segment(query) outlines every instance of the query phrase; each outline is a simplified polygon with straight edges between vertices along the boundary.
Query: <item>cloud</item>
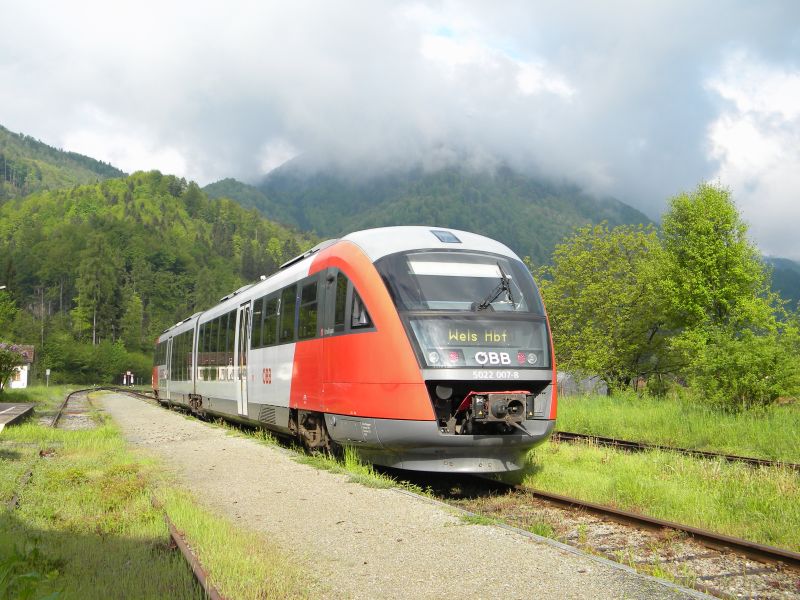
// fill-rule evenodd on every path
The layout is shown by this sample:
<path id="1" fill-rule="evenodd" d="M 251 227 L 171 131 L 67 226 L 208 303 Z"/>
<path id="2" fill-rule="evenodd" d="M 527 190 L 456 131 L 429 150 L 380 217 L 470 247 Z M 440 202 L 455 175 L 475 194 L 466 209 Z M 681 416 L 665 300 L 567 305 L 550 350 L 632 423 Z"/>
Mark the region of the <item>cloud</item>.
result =
<path id="1" fill-rule="evenodd" d="M 737 51 L 728 58 L 719 74 L 708 81 L 707 87 L 725 101 L 725 107 L 709 128 L 708 133 L 711 154 L 719 163 L 716 178 L 731 187 L 754 236 L 767 254 L 784 255 L 800 261 L 800 247 L 797 243 L 797 229 L 800 222 L 800 68 L 790 69 L 769 64 L 743 51 Z"/>
<path id="2" fill-rule="evenodd" d="M 757 5 L 747 1 L 553 2 L 510 1 L 506 3 L 353 1 L 345 3 L 234 0 L 227 3 L 84 0 L 77 3 L 0 1 L 5 26 L 0 41 L 0 120 L 7 128 L 132 169 L 158 167 L 205 183 L 230 176 L 253 182 L 285 158 L 301 153 L 367 172 L 421 165 L 432 169 L 456 161 L 489 169 L 503 161 L 528 172 L 576 182 L 597 194 L 612 194 L 657 218 L 667 198 L 712 177 L 727 178 L 749 219 L 756 202 L 769 202 L 780 213 L 776 194 L 740 195 L 739 187 L 787 190 L 793 175 L 770 158 L 775 151 L 791 158 L 798 107 L 796 81 L 774 73 L 795 74 L 800 53 L 800 5 L 789 0 Z M 778 254 L 795 247 L 767 223 L 753 224 L 760 243 L 775 239 Z M 751 71 L 734 76 L 744 65 Z"/>

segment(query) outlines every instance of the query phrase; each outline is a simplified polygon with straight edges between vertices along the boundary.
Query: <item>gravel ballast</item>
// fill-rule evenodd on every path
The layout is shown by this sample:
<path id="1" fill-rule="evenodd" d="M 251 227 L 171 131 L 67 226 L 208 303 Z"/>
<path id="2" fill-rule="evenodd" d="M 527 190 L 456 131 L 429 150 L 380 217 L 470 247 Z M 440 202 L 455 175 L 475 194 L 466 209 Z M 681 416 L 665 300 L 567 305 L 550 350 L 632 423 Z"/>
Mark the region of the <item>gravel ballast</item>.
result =
<path id="1" fill-rule="evenodd" d="M 325 472 L 292 460 L 291 453 L 246 439 L 124 394 L 102 395 L 102 405 L 120 427 L 127 441 L 157 456 L 204 506 L 263 536 L 294 556 L 329 589 L 332 598 L 585 598 L 689 598 L 703 595 L 639 575 L 618 565 L 499 527 L 467 524 L 452 510 L 408 493 L 367 487 L 349 482 L 346 476 Z"/>

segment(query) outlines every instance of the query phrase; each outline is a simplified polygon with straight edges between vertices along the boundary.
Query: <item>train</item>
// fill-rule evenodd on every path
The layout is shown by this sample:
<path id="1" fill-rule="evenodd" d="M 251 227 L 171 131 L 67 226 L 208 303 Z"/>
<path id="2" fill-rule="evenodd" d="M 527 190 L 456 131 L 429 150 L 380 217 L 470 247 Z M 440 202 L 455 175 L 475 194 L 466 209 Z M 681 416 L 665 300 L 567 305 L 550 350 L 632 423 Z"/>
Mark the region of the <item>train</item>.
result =
<path id="1" fill-rule="evenodd" d="M 152 381 L 153 391 L 161 403 L 176 405 L 201 416 L 220 417 L 294 437 L 312 452 L 352 447 L 361 459 L 376 465 L 416 471 L 471 473 L 502 473 L 523 468 L 529 450 L 547 439 L 554 429 L 557 410 L 556 366 L 548 317 L 533 276 L 518 256 L 504 244 L 481 235 L 447 228 L 406 226 L 369 229 L 323 242 L 284 264 L 273 274 L 224 296 L 216 306 L 195 314 L 165 330 L 156 340 Z"/>

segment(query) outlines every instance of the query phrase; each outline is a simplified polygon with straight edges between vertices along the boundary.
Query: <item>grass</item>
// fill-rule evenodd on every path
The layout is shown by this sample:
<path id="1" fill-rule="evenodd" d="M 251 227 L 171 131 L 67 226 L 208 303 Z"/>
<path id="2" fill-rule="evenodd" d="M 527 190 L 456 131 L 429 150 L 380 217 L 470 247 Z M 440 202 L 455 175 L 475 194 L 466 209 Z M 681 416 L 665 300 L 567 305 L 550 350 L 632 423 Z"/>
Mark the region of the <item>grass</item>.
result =
<path id="1" fill-rule="evenodd" d="M 95 429 L 76 431 L 52 430 L 31 420 L 25 424 L 5 429 L 0 437 L 0 579 L 0 598 L 203 598 L 203 594 L 181 554 L 170 548 L 168 532 L 163 516 L 164 509 L 184 534 L 220 592 L 230 598 L 308 597 L 315 584 L 308 576 L 281 550 L 201 508 L 192 498 L 159 475 L 159 463 L 130 452 L 116 427 L 104 421 Z M 56 405 L 54 391 L 32 390 L 30 396 L 16 397 L 14 401 L 34 400 L 44 407 Z M 21 493 L 18 510 L 4 509 L 16 490 Z M 34 473 L 28 485 L 20 489 L 20 477 L 30 468 Z M 154 509 L 152 499 L 157 494 L 165 508 Z"/>
<path id="2" fill-rule="evenodd" d="M 668 452 L 627 453 L 622 451 L 585 444 L 548 443 L 531 453 L 532 463 L 527 472 L 520 475 L 523 485 L 627 510 L 637 511 L 651 516 L 711 530 L 796 551 L 800 550 L 800 476 L 787 468 L 752 468 L 741 464 L 698 459 Z"/>
<path id="3" fill-rule="evenodd" d="M 264 538 L 238 528 L 198 506 L 188 493 L 174 489 L 163 489 L 158 492 L 158 497 L 175 525 L 188 538 L 202 565 L 210 575 L 213 584 L 228 598 L 284 598 L 289 599 L 319 597 L 320 586 L 311 579 L 305 571 L 276 547 L 264 543 Z"/>
<path id="4" fill-rule="evenodd" d="M 351 482 L 375 488 L 384 488 L 401 487 L 400 483 L 393 478 L 376 471 L 372 465 L 362 462 L 355 450 L 349 447 L 345 447 L 341 458 L 333 457 L 327 454 L 304 454 L 300 453 L 295 457 L 295 461 L 328 471 L 348 475 Z"/>
<path id="5" fill-rule="evenodd" d="M 686 400 L 639 397 L 633 394 L 622 394 L 612 397 L 594 395 L 586 396 L 569 396 L 560 398 L 557 427 L 561 430 L 666 445 L 800 463 L 800 404 L 775 405 L 767 408 L 737 413 L 724 413 Z"/>

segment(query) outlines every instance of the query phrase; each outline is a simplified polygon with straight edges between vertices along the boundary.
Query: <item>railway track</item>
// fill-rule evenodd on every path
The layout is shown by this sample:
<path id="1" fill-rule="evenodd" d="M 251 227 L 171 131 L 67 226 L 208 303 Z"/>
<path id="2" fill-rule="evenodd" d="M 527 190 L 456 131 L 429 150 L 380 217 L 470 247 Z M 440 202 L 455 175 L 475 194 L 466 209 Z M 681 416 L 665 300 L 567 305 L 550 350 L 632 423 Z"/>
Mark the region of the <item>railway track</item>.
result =
<path id="1" fill-rule="evenodd" d="M 721 598 L 749 597 L 775 600 L 800 597 L 800 554 L 787 550 L 764 545 L 698 528 L 675 523 L 522 486 L 472 477 L 480 482 L 475 484 L 456 481 L 449 484 L 452 489 L 433 489 L 434 494 L 442 501 L 480 517 L 499 521 L 503 524 L 547 537 L 634 568 L 639 571 L 671 580 Z M 411 481 L 424 487 L 425 481 Z"/>
<path id="2" fill-rule="evenodd" d="M 89 393 L 103 390 L 128 393 L 146 399 L 153 400 L 153 398 L 139 392 L 108 386 L 83 389 L 74 391 L 67 395 L 52 418 L 49 426 L 55 429 L 61 424 L 67 429 L 87 428 L 87 419 L 90 423 L 92 419 L 89 414 L 93 409 L 88 397 Z M 183 535 L 175 526 L 166 512 L 162 511 L 169 532 L 171 544 L 180 551 L 209 600 L 226 600 L 213 585 L 210 580 L 200 561 Z M 9 509 L 13 510 L 18 507 L 21 490 L 32 479 L 33 473 L 32 469 L 24 474 L 20 484 L 19 491 L 14 495 L 9 503 Z M 160 508 L 154 498 L 153 503 L 155 508 Z"/>
<path id="3" fill-rule="evenodd" d="M 788 468 L 800 472 L 800 464 L 781 461 L 777 461 L 737 455 L 732 455 L 692 449 L 645 443 L 586 434 L 558 431 L 553 434 L 552 440 L 562 442 L 581 442 L 612 447 L 634 452 L 640 452 L 656 450 L 678 453 L 691 456 L 715 460 L 719 459 L 731 462 L 740 462 L 753 466 L 776 467 Z"/>

